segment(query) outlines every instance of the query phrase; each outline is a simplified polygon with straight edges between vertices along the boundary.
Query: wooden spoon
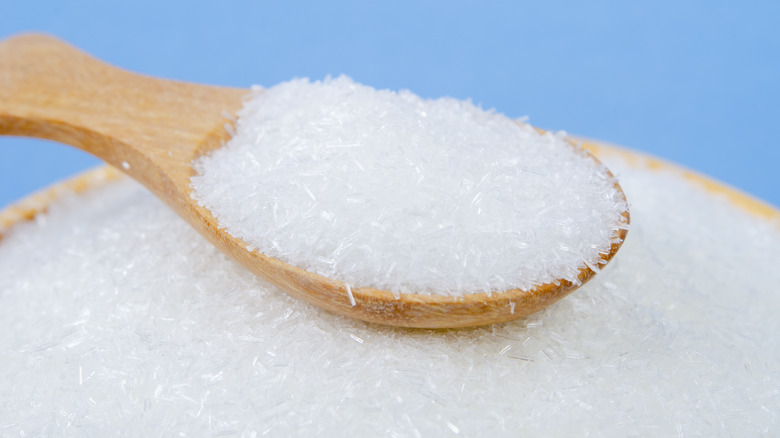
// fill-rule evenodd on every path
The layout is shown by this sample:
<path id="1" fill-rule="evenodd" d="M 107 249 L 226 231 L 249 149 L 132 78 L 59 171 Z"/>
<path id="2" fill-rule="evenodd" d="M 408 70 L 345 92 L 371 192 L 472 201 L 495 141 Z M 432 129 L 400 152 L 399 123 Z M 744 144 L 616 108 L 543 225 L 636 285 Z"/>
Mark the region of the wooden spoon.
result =
<path id="1" fill-rule="evenodd" d="M 539 286 L 532 291 L 512 290 L 492 294 L 478 293 L 455 297 L 435 295 L 407 294 L 396 299 L 391 292 L 365 287 L 351 289 L 352 301 L 343 282 L 313 274 L 247 248 L 247 244 L 219 228 L 214 217 L 190 198 L 191 161 L 220 145 L 229 137 L 225 128 L 230 121 L 228 117 L 239 109 L 248 90 L 191 84 L 142 76 L 109 66 L 54 38 L 41 35 L 23 35 L 0 42 L 0 134 L 38 137 L 59 141 L 82 149 L 121 169 L 147 187 L 212 243 L 255 274 L 314 304 L 334 312 L 368 321 L 397 326 L 439 328 L 472 326 L 517 319 L 547 307 L 580 286 L 564 280 Z M 615 255 L 626 234 L 626 230 L 618 230 L 610 253 L 601 267 Z M 580 283 L 584 283 L 596 273 L 584 267 L 579 274 Z M 622 215 L 628 224 L 628 211 Z"/>

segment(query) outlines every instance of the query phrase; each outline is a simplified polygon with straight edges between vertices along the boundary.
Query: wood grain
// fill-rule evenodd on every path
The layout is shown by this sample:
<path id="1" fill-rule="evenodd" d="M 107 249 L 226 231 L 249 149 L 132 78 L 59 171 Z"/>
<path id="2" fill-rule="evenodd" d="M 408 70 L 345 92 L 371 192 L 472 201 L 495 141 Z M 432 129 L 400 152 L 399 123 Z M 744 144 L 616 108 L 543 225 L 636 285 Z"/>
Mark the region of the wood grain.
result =
<path id="1" fill-rule="evenodd" d="M 334 312 L 376 323 L 410 327 L 445 328 L 481 325 L 517 319 L 540 310 L 559 300 L 596 274 L 590 268 L 580 270 L 578 285 L 567 281 L 542 285 L 531 291 L 513 290 L 492 294 L 478 293 L 457 297 L 417 294 L 403 295 L 397 300 L 390 292 L 371 288 L 355 288 L 351 291 L 357 304 L 352 305 L 342 282 L 313 274 L 246 248 L 247 244 L 219 229 L 214 216 L 191 200 L 190 178 L 193 173 L 190 164 L 193 159 L 221 145 L 228 135 L 224 127 L 230 120 L 224 116 L 238 110 L 248 90 L 191 84 L 142 76 L 107 65 L 54 38 L 41 35 L 23 35 L 0 42 L 0 134 L 46 138 L 78 147 L 106 161 L 142 183 L 212 243 L 255 274 L 314 304 Z M 616 254 L 626 234 L 626 230 L 620 230 L 603 267 Z M 626 211 L 622 217 L 628 224 L 630 214 Z"/>

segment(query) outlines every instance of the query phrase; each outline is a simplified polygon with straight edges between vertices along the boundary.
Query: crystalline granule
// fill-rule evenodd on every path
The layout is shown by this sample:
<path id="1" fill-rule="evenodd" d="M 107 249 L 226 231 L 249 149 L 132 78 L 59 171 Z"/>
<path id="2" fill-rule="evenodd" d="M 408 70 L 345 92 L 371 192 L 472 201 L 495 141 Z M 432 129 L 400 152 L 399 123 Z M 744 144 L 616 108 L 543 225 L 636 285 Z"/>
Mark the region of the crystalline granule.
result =
<path id="1" fill-rule="evenodd" d="M 53 205 L 38 221 L 17 225 L 0 241 L 0 394 L 0 431 L 7 436 L 108 436 L 119 431 L 134 436 L 445 436 L 457 430 L 460 436 L 772 436 L 780 425 L 780 297 L 779 293 L 780 228 L 752 217 L 670 173 L 661 173 L 609 159 L 632 203 L 632 231 L 619 255 L 597 277 L 573 294 L 539 314 L 506 324 L 463 330 L 415 330 L 381 327 L 340 317 L 297 300 L 258 279 L 220 253 L 140 186 L 126 180 Z"/>
<path id="2" fill-rule="evenodd" d="M 235 135 L 226 145 L 194 163 L 197 175 L 192 178 L 193 197 L 215 215 L 221 227 L 260 251 L 301 268 L 349 283 L 354 287 L 370 286 L 393 291 L 451 295 L 516 288 L 527 289 L 562 279 L 576 282 L 580 269 L 594 267 L 610 248 L 625 205 L 606 169 L 569 144 L 563 134 L 541 134 L 506 117 L 451 98 L 425 100 L 407 91 L 376 90 L 341 77 L 322 81 L 293 80 L 266 90 L 257 88 L 239 114 Z"/>

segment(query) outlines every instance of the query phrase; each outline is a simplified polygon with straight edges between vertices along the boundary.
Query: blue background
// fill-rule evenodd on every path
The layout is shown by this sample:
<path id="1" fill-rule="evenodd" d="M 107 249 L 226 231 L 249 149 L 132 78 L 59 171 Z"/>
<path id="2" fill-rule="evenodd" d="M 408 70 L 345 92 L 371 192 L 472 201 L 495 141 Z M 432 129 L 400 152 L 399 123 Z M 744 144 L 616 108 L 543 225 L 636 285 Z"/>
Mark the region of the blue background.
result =
<path id="1" fill-rule="evenodd" d="M 780 202 L 779 152 L 777 132 L 780 95 L 780 1 L 724 1 L 466 2 L 387 1 L 249 2 L 135 1 L 131 2 L 89 1 L 44 2 L 0 0 L 0 38 L 28 30 L 51 33 L 114 65 L 150 75 L 209 84 L 247 87 L 253 83 L 267 86 L 296 77 L 316 78 L 343 73 L 377 88 L 407 88 L 424 97 L 450 96 L 468 98 L 513 117 L 528 115 L 533 125 L 608 141 L 663 157 L 724 181 L 777 206 Z M 37 140 L 0 137 L 0 207 L 37 189 L 98 163 L 96 159 L 69 147 Z"/>

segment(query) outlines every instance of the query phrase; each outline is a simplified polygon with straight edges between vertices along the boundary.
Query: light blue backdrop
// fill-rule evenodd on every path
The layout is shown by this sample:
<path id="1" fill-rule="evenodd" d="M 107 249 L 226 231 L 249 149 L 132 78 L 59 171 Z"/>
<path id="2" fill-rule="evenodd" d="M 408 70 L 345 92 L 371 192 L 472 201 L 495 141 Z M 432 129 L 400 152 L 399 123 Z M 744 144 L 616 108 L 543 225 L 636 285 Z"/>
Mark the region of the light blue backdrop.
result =
<path id="1" fill-rule="evenodd" d="M 245 87 L 255 83 L 268 86 L 300 75 L 315 78 L 344 73 L 363 83 L 382 88 L 407 88 L 425 97 L 451 96 L 471 99 L 511 116 L 527 116 L 537 126 L 610 141 L 666 158 L 727 182 L 777 206 L 780 202 L 778 119 L 780 112 L 780 1 L 676 1 L 504 2 L 346 1 L 284 2 L 102 1 L 39 2 L 16 0 L 0 0 L 0 37 L 33 30 L 54 34 L 113 64 L 149 75 L 204 83 Z M 66 146 L 39 141 L 0 137 L 0 207 L 40 187 L 98 163 L 95 159 Z"/>

